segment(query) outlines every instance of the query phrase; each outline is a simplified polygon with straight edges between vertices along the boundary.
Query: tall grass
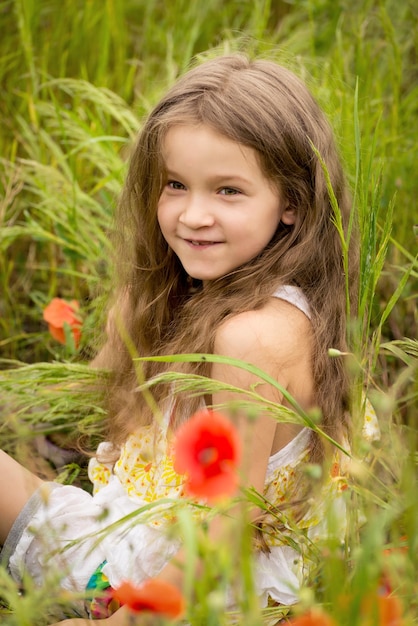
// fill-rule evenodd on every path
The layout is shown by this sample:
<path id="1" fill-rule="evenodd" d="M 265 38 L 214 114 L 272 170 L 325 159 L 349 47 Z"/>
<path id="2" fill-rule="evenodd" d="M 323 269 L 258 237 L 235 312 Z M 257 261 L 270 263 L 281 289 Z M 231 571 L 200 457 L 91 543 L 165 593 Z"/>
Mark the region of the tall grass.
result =
<path id="1" fill-rule="evenodd" d="M 410 551 L 390 557 L 391 579 L 413 624 L 418 580 L 416 475 L 417 411 L 417 236 L 415 231 L 418 184 L 414 170 L 418 140 L 418 16 L 414 1 L 378 0 L 304 0 L 294 2 L 259 0 L 198 2 L 149 0 L 73 0 L 4 0 L 0 6 L 0 78 L 4 87 L 0 101 L 0 357 L 1 445 L 25 461 L 35 434 L 79 431 L 94 439 L 100 435 L 103 414 L 93 388 L 89 397 L 80 398 L 72 384 L 91 375 L 85 364 L 95 352 L 111 278 L 112 252 L 108 237 L 112 229 L 112 213 L 122 182 L 130 148 L 143 116 L 196 55 L 240 50 L 273 58 L 290 66 L 307 81 L 333 123 L 350 181 L 361 234 L 360 258 L 361 276 L 357 320 L 351 329 L 353 385 L 356 406 L 354 420 L 361 421 L 364 388 L 376 405 L 382 432 L 382 442 L 374 446 L 371 465 L 353 464 L 351 550 L 343 559 L 334 547 L 320 557 L 320 579 L 300 596 L 303 607 L 316 601 L 332 607 L 341 624 L 361 624 L 355 600 L 345 613 L 336 600 L 344 590 L 355 598 L 377 583 L 384 562 L 383 547 L 398 546 L 403 535 Z M 84 321 L 81 349 L 76 353 L 53 342 L 42 319 L 42 309 L 54 295 L 80 300 Z M 31 589 L 24 600 L 1 569 L 0 587 L 13 610 L 0 618 L 9 625 L 44 623 L 49 605 L 62 600 Z M 239 624 L 262 623 L 251 605 Z M 211 595 L 213 624 L 226 623 Z M 361 537 L 355 513 L 360 503 L 366 522 Z M 365 456 L 361 436 L 356 437 L 354 455 Z M 182 524 L 190 530 L 190 521 L 183 517 Z M 71 480 L 75 475 L 67 472 L 62 479 Z"/>

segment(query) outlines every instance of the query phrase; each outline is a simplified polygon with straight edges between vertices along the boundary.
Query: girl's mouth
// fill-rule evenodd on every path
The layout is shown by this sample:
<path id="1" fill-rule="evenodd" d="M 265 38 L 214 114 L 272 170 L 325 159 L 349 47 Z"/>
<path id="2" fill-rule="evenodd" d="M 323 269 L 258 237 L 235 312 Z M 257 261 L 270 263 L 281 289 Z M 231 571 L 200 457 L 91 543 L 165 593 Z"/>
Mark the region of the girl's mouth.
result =
<path id="1" fill-rule="evenodd" d="M 190 240 L 186 240 L 190 245 L 198 247 L 202 247 L 215 245 L 220 242 L 212 241 L 206 241 Z"/>

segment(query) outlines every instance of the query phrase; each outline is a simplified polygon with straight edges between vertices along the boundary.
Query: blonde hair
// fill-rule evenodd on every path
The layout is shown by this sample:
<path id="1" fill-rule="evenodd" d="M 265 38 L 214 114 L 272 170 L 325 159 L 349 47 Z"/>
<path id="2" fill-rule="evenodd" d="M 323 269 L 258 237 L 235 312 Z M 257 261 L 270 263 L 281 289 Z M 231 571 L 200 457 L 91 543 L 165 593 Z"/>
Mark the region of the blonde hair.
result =
<path id="1" fill-rule="evenodd" d="M 346 313 L 345 281 L 341 241 L 333 222 L 333 212 L 322 167 L 313 145 L 324 160 L 346 228 L 350 209 L 350 198 L 332 131 L 321 109 L 304 84 L 288 69 L 266 60 L 251 60 L 241 55 L 230 55 L 207 61 L 186 73 L 159 102 L 145 122 L 133 151 L 127 176 L 118 207 L 117 275 L 119 280 L 115 301 L 119 306 L 120 320 L 140 356 L 212 352 L 217 328 L 229 316 L 261 307 L 280 284 L 292 284 L 302 288 L 311 308 L 314 345 L 312 365 L 317 403 L 322 412 L 322 427 L 332 436 L 338 438 L 348 407 L 348 378 L 341 360 L 327 356 L 329 347 L 345 351 Z M 255 151 L 264 174 L 281 192 L 295 212 L 295 223 L 291 227 L 280 224 L 270 243 L 260 254 L 231 273 L 207 284 L 203 290 L 198 282 L 191 280 L 163 238 L 157 220 L 157 205 L 165 176 L 161 145 L 169 128 L 180 123 L 206 124 L 217 132 Z M 118 446 L 132 428 L 132 419 L 138 424 L 151 423 L 152 415 L 141 394 L 134 391 L 138 384 L 129 354 L 114 327 L 98 362 L 113 372 L 113 382 L 108 390 L 110 439 Z M 200 400 L 179 394 L 174 426 L 193 412 Z M 176 365 L 182 371 L 211 375 L 208 363 Z M 172 368 L 173 364 L 149 363 L 144 366 L 146 378 Z M 152 390 L 157 403 L 163 405 L 170 391 L 161 385 Z M 349 284 L 355 289 L 356 263 L 352 258 Z"/>

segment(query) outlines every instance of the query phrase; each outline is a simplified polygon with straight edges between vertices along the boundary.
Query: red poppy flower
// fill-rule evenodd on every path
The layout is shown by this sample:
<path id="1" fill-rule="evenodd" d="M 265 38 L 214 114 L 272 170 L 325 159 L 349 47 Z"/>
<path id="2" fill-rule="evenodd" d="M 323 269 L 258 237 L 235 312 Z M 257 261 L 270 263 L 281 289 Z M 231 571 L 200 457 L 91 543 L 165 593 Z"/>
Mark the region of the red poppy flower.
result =
<path id="1" fill-rule="evenodd" d="M 400 545 L 389 548 L 384 549 L 383 551 L 383 555 L 386 556 L 390 556 L 397 553 L 402 554 L 407 554 L 408 552 L 408 536 L 404 535 L 399 538 Z"/>
<path id="2" fill-rule="evenodd" d="M 177 473 L 186 475 L 185 490 L 189 495 L 213 501 L 233 494 L 238 486 L 237 466 L 240 458 L 240 440 L 236 429 L 227 417 L 217 412 L 205 409 L 198 412 L 178 429 L 174 445 L 174 468 Z"/>
<path id="3" fill-rule="evenodd" d="M 317 610 L 311 610 L 299 616 L 290 619 L 288 623 L 294 626 L 336 626 L 335 622 L 329 615 L 322 611 L 315 609 Z"/>
<path id="4" fill-rule="evenodd" d="M 385 595 L 371 594 L 364 597 L 361 607 L 361 614 L 364 626 L 371 626 L 375 624 L 379 626 L 403 626 L 404 622 L 402 618 L 403 610 L 402 605 L 398 597 L 394 595 Z"/>
<path id="5" fill-rule="evenodd" d="M 137 586 L 128 581 L 124 581 L 121 585 L 112 592 L 113 598 L 121 604 L 127 606 L 134 612 L 148 611 L 164 615 L 170 618 L 179 618 L 184 614 L 185 608 L 185 602 L 183 597 L 179 590 L 173 585 L 167 582 L 156 579 L 150 579 Z"/>
<path id="6" fill-rule="evenodd" d="M 80 341 L 82 322 L 78 314 L 79 304 L 75 299 L 69 302 L 59 298 L 53 298 L 44 310 L 43 314 L 43 318 L 48 324 L 49 331 L 53 338 L 65 345 L 66 341 L 64 326 L 66 323 L 71 330 L 74 339 L 74 343 L 77 349 Z"/>
<path id="7" fill-rule="evenodd" d="M 408 553 L 407 536 L 402 536 L 399 540 L 399 545 L 397 545 L 384 549 L 382 553 L 383 557 L 383 565 L 381 577 L 379 582 L 380 586 L 379 593 L 381 595 L 389 595 L 392 591 L 392 580 L 393 580 L 399 577 L 401 564 L 397 561 L 399 557 Z"/>

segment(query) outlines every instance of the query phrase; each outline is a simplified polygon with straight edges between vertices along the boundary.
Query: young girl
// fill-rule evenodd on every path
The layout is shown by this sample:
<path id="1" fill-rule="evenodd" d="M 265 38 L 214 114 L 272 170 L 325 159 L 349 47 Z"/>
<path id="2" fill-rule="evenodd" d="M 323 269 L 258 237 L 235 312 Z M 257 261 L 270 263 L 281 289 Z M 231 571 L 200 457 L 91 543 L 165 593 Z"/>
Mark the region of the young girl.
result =
<path id="1" fill-rule="evenodd" d="M 108 534 L 103 529 L 158 498 L 181 498 L 183 479 L 174 472 L 168 448 L 178 426 L 205 403 L 208 407 L 232 403 L 237 396 L 230 391 L 218 391 L 203 398 L 175 392 L 175 386 L 159 384 L 151 389 L 161 420 L 138 389 L 138 374 L 131 355 L 152 356 L 186 353 L 215 353 L 252 363 L 278 381 L 305 411 L 320 408 L 322 429 L 338 442 L 348 435 L 349 384 L 342 359 L 328 357 L 329 347 L 345 351 L 346 305 L 342 249 L 318 152 L 324 161 L 346 228 L 350 209 L 349 194 L 330 127 L 316 101 L 294 74 L 272 62 L 231 55 L 207 61 L 185 74 L 152 111 L 139 135 L 119 205 L 118 286 L 107 330 L 108 339 L 94 363 L 111 371 L 111 382 L 106 381 L 109 410 L 108 443 L 101 444 L 88 469 L 95 488 L 93 496 L 75 487 L 41 482 L 4 454 L 0 457 L 0 542 L 4 544 L 3 557 L 16 581 L 27 571 L 41 585 L 59 568 L 63 588 L 83 592 L 99 574 L 114 588 L 127 578 L 138 583 L 155 576 L 182 586 L 182 545 L 168 533 L 169 515 L 163 506 L 143 520 L 113 526 Z M 281 510 L 312 538 L 325 532 L 319 521 L 324 514 L 323 502 L 308 502 L 304 463 L 326 463 L 324 441 L 306 427 L 278 422 L 267 412 L 259 416 L 252 430 L 244 411 L 230 414 L 241 435 L 247 461 L 241 472 L 247 485 L 264 494 L 272 510 Z M 255 579 L 261 603 L 294 604 L 307 565 L 301 552 L 284 540 L 283 528 L 268 511 L 251 511 L 258 528 L 255 539 Z M 178 364 L 176 370 L 203 375 L 246 390 L 254 387 L 269 402 L 288 404 L 279 392 L 246 370 L 218 363 Z M 149 361 L 140 373 L 146 380 L 175 366 Z M 341 480 L 325 479 L 322 495 L 339 492 Z M 351 257 L 349 283 L 355 293 L 356 261 Z M 123 625 L 123 607 L 105 621 Z M 216 535 L 223 521 L 214 522 L 209 531 Z M 77 611 L 85 616 L 95 603 Z"/>

